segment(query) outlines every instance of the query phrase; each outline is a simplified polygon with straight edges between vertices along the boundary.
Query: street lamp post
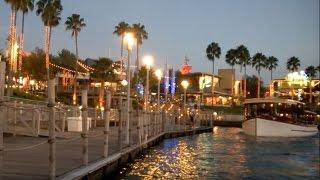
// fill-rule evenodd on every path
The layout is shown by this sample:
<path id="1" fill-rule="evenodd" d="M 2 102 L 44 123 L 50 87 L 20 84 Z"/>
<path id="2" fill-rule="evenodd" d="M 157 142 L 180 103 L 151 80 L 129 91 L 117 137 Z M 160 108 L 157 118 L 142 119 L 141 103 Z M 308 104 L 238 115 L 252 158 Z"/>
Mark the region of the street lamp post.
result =
<path id="1" fill-rule="evenodd" d="M 144 94 L 144 108 L 145 112 L 149 113 L 148 111 L 148 107 L 149 91 L 149 75 L 150 69 L 153 64 L 153 57 L 148 55 L 143 58 L 143 63 L 146 67 L 147 71 L 146 80 L 146 86 Z M 148 114 L 146 121 L 148 121 L 144 124 L 146 124 L 146 129 L 145 140 L 147 140 L 149 134 L 150 122 L 150 114 Z"/>
<path id="2" fill-rule="evenodd" d="M 186 91 L 189 85 L 189 82 L 187 80 L 183 80 L 181 83 L 182 87 L 183 85 L 184 93 L 184 100 L 183 111 L 185 114 L 185 118 L 184 116 L 185 122 L 185 124 L 184 122 L 185 126 L 185 131 L 186 129 L 186 120 L 187 116 L 186 107 Z"/>
<path id="3" fill-rule="evenodd" d="M 183 80 L 181 83 L 182 86 L 184 90 L 184 103 L 183 108 L 184 106 L 184 110 L 185 112 L 186 100 L 186 91 L 189 85 L 189 82 L 187 80 Z"/>
<path id="4" fill-rule="evenodd" d="M 150 69 L 153 64 L 154 60 L 153 57 L 148 55 L 149 56 L 145 56 L 143 59 L 143 64 L 146 66 L 147 72 L 145 93 L 144 92 L 145 96 L 144 109 L 147 110 L 148 110 L 148 106 L 149 92 L 149 79 Z"/>
<path id="5" fill-rule="evenodd" d="M 130 73 L 130 55 L 134 44 L 135 39 L 132 33 L 125 33 L 124 39 L 127 45 L 128 56 L 127 65 L 127 72 L 126 77 L 127 75 L 127 102 L 126 119 L 126 136 L 125 143 L 128 144 L 129 144 L 129 128 L 130 112 L 129 114 L 130 108 Z"/>
<path id="6" fill-rule="evenodd" d="M 160 111 L 160 84 L 162 76 L 162 71 L 159 69 L 155 71 L 155 75 L 157 76 L 158 80 L 158 90 L 157 93 L 158 91 L 157 97 L 158 111 Z"/>
<path id="7" fill-rule="evenodd" d="M 158 82 L 157 101 L 157 121 L 161 126 L 162 122 L 160 122 L 161 120 L 159 117 L 161 116 L 159 116 L 160 114 L 160 84 L 162 76 L 162 71 L 159 69 L 155 71 L 155 75 L 157 76 Z M 159 131 L 156 132 L 160 132 L 159 130 L 161 129 L 160 126 L 157 130 Z M 156 126 L 157 128 L 157 123 Z M 158 117 L 159 119 L 158 121 Z"/>

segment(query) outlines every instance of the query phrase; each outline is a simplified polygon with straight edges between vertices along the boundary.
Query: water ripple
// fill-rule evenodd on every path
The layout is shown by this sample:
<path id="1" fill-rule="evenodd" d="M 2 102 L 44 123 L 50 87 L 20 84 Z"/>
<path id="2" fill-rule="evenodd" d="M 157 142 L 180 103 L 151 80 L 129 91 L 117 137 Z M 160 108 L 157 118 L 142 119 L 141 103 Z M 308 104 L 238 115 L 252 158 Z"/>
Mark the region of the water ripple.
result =
<path id="1" fill-rule="evenodd" d="M 191 136 L 164 140 L 161 144 L 153 148 L 145 155 L 137 159 L 129 165 L 128 169 L 122 169 L 121 172 L 125 174 L 120 176 L 123 179 L 221 179 L 317 179 L 319 176 L 319 141 L 318 137 L 304 138 L 259 138 L 249 137 L 243 134 L 242 129 L 236 128 L 221 128 L 215 127 L 213 133 L 207 133 Z"/>

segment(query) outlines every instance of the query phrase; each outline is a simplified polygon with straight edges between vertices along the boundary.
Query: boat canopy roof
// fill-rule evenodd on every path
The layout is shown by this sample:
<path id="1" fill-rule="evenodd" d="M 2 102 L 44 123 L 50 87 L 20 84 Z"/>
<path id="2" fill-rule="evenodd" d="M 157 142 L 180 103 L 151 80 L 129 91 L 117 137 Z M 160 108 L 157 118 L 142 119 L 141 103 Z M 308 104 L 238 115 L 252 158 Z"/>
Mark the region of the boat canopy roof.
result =
<path id="1" fill-rule="evenodd" d="M 304 105 L 305 103 L 298 101 L 289 99 L 285 99 L 269 97 L 270 98 L 258 98 L 246 99 L 244 103 L 245 104 L 252 104 L 269 103 L 280 103 L 292 105 L 296 105 L 299 104 Z"/>

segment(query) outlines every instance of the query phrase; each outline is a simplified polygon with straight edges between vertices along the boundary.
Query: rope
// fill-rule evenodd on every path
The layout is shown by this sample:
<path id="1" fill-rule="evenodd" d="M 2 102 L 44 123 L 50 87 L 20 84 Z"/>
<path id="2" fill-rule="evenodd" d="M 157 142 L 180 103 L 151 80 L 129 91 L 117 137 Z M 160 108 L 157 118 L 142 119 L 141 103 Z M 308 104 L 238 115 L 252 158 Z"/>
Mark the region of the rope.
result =
<path id="1" fill-rule="evenodd" d="M 99 134 L 88 136 L 88 138 L 93 138 L 98 137 L 102 135 L 104 135 L 104 133 L 99 133 Z"/>
<path id="2" fill-rule="evenodd" d="M 47 141 L 44 141 L 37 144 L 28 146 L 26 146 L 17 148 L 9 149 L 4 149 L 5 152 L 19 151 L 24 150 L 31 149 L 47 143 Z"/>
<path id="3" fill-rule="evenodd" d="M 56 143 L 60 143 L 71 142 L 77 140 L 81 138 L 81 136 L 78 136 L 71 139 L 63 140 L 57 140 Z"/>

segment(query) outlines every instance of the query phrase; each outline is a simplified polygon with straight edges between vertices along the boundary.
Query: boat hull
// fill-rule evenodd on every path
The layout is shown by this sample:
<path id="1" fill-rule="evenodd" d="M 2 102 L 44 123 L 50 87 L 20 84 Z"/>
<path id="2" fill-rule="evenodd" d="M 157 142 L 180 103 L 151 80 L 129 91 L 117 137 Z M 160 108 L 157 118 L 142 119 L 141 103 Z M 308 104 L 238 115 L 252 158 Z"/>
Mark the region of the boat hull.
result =
<path id="1" fill-rule="evenodd" d="M 242 125 L 245 134 L 246 134 L 254 136 L 260 136 L 281 137 L 300 137 L 313 136 L 317 134 L 318 130 L 316 126 L 306 126 L 291 124 L 275 121 L 258 118 L 255 118 L 244 121 Z"/>

